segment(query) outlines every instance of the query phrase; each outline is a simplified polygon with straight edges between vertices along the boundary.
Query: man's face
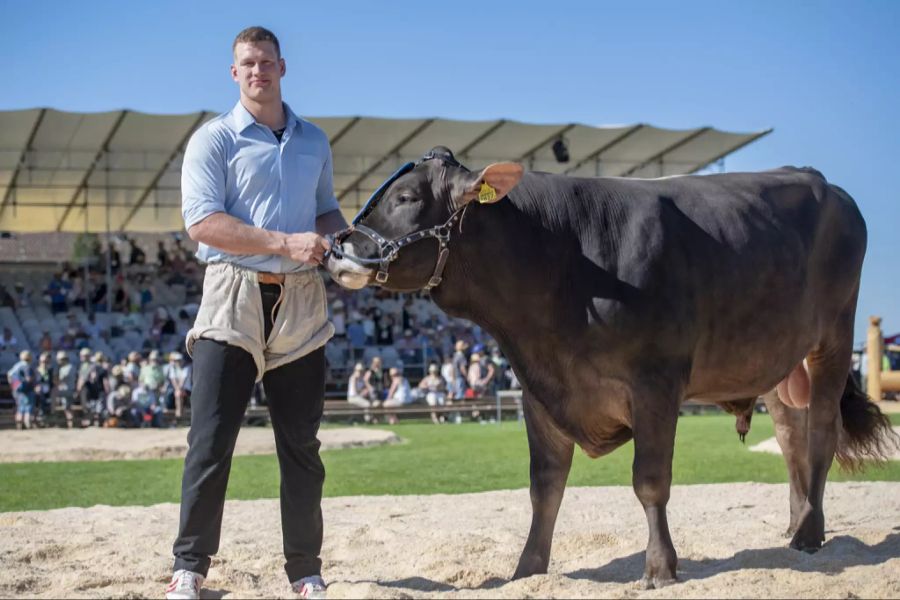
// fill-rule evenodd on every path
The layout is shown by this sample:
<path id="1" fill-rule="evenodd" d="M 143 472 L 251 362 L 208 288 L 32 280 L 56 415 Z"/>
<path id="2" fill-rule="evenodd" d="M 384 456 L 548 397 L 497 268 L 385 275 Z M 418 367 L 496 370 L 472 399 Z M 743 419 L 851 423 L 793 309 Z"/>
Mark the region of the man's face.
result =
<path id="1" fill-rule="evenodd" d="M 272 42 L 264 41 L 262 42 L 240 42 L 234 49 L 234 63 L 231 67 L 232 78 L 238 83 L 242 96 L 258 102 L 263 102 L 280 99 L 280 80 L 285 74 L 285 64 L 284 59 L 280 58 Z"/>

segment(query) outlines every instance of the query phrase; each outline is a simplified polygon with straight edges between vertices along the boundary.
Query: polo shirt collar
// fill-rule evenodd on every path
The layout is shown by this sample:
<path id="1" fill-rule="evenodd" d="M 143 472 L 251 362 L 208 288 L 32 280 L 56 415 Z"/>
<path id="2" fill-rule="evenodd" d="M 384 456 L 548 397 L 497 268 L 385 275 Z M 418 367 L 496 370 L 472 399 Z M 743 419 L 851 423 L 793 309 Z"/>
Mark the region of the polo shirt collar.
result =
<path id="1" fill-rule="evenodd" d="M 256 122 L 254 117 L 242 104 L 239 99 L 231 112 L 237 133 L 241 133 L 248 127 Z M 283 109 L 286 117 L 285 126 L 285 131 L 288 132 L 294 129 L 295 127 L 300 128 L 302 123 L 291 109 L 288 104 L 283 102 Z"/>

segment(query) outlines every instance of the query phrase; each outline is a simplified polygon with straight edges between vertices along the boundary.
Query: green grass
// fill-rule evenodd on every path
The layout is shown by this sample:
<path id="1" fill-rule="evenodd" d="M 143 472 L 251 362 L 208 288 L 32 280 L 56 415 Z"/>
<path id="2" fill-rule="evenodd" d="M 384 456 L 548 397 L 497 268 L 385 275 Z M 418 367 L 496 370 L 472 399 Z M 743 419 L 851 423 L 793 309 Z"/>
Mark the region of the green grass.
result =
<path id="1" fill-rule="evenodd" d="M 325 496 L 456 493 L 528 487 L 528 451 L 523 423 L 504 422 L 500 425 L 460 425 L 402 424 L 392 428 L 406 443 L 392 446 L 322 452 L 327 471 Z M 143 505 L 179 501 L 182 460 L 0 464 L 0 511 L 39 510 L 70 506 L 113 505 Z M 764 482 L 785 482 L 786 472 L 781 456 L 749 452 L 747 447 L 774 435 L 771 421 L 767 415 L 756 415 L 746 446 L 740 443 L 734 429 L 734 418 L 723 415 L 684 417 L 679 423 L 674 466 L 674 483 L 681 484 L 751 481 Z M 234 458 L 228 495 L 232 499 L 276 498 L 278 494 L 278 470 L 275 456 L 247 456 Z M 585 486 L 608 485 L 630 485 L 630 466 L 633 452 L 630 444 L 605 457 L 593 461 L 577 450 L 568 485 Z M 831 480 L 900 480 L 900 462 L 893 462 L 883 468 L 871 469 L 861 475 L 847 476 L 832 468 Z M 900 415 L 894 415 L 894 424 L 900 424 Z"/>

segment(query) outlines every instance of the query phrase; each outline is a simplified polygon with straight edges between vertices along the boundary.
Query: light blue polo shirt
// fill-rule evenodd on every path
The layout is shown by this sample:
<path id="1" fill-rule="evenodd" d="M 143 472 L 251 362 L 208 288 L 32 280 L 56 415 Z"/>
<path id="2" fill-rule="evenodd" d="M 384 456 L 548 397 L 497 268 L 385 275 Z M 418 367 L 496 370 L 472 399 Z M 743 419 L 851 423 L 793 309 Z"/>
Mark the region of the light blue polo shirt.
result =
<path id="1" fill-rule="evenodd" d="M 224 212 L 249 224 L 269 230 L 290 233 L 314 231 L 317 216 L 340 209 L 333 191 L 332 157 L 327 136 L 319 127 L 298 117 L 284 104 L 286 127 L 280 143 L 270 128 L 258 123 L 239 101 L 232 110 L 204 124 L 192 136 L 186 148 L 182 168 L 182 211 L 186 230 L 215 212 Z M 206 263 L 229 262 L 254 270 L 281 273 L 315 268 L 277 255 L 236 255 L 199 243 L 197 258 Z"/>

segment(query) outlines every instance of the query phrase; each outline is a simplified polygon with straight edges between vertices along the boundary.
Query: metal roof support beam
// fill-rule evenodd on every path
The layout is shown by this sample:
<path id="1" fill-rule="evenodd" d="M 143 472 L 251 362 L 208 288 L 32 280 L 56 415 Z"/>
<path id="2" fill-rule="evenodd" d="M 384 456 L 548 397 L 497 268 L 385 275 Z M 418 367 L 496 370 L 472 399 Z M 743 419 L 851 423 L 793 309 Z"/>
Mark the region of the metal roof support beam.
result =
<path id="1" fill-rule="evenodd" d="M 361 117 L 357 116 L 354 117 L 341 129 L 329 140 L 329 144 L 333 149 L 333 146 L 339 142 L 341 138 L 345 136 L 351 128 L 353 128 L 361 119 Z"/>
<path id="2" fill-rule="evenodd" d="M 33 143 L 37 132 L 48 110 L 44 107 L 40 112 L 30 133 L 25 146 L 20 157 L 0 205 L 0 218 L 2 218 L 8 203 L 16 187 L 17 179 L 26 160 L 28 155 L 32 150 Z"/>
<path id="3" fill-rule="evenodd" d="M 466 157 L 470 151 L 494 133 L 502 126 L 507 123 L 507 119 L 500 119 L 494 123 L 457 153 L 460 157 Z"/>
<path id="4" fill-rule="evenodd" d="M 89 180 L 104 154 L 108 153 L 109 149 L 109 144 L 117 132 L 129 111 L 124 109 L 117 118 L 110 131 L 104 140 L 96 154 L 91 164 L 72 196 L 56 228 L 56 232 L 60 232 L 67 218 L 81 193 L 87 186 Z"/>
<path id="5" fill-rule="evenodd" d="M 767 135 L 774 130 L 770 128 L 752 136 L 727 150 L 721 153 L 702 165 L 701 165 L 690 171 L 690 174 L 696 173 L 705 167 L 722 159 L 732 153 Z"/>
<path id="6" fill-rule="evenodd" d="M 434 117 L 426 120 L 417 127 L 361 174 L 338 195 L 338 202 L 346 196 L 385 162 L 392 156 L 398 154 L 402 148 L 416 137 L 436 120 Z"/>
<path id="7" fill-rule="evenodd" d="M 578 124 L 572 123 L 563 127 L 550 136 L 539 143 L 521 155 L 515 162 L 523 162 L 527 159 L 533 158 L 534 154 L 546 145 L 556 140 L 575 127 Z"/>
<path id="8" fill-rule="evenodd" d="M 711 130 L 711 127 L 703 127 L 693 132 L 650 157 L 646 159 L 641 163 L 632 167 L 618 176 L 622 177 L 626 177 L 643 168 L 648 165 L 658 161 L 662 161 L 665 155 L 681 147 Z"/>
<path id="9" fill-rule="evenodd" d="M 575 171 L 586 164 L 599 158 L 606 152 L 646 126 L 643 124 L 637 124 L 579 161 L 575 165 L 564 171 L 563 174 L 567 175 Z"/>
<path id="10" fill-rule="evenodd" d="M 206 111 L 202 111 L 196 121 L 191 126 L 150 182 L 141 194 L 131 210 L 119 226 L 118 230 L 121 231 L 128 225 L 162 178 L 174 159 L 184 150 L 190 138 L 203 122 L 208 114 Z"/>

